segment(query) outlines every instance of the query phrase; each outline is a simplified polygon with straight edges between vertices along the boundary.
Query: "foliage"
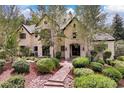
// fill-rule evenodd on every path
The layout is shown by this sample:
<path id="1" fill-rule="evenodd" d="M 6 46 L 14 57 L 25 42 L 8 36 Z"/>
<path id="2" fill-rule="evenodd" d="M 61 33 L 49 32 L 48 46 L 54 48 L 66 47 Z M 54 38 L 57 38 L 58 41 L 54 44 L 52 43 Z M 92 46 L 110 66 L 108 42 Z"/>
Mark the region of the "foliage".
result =
<path id="1" fill-rule="evenodd" d="M 105 50 L 103 54 L 103 58 L 106 62 L 106 59 L 110 58 L 112 53 L 110 52 L 112 51 L 106 50 Z"/>
<path id="2" fill-rule="evenodd" d="M 0 72 L 2 72 L 4 64 L 5 64 L 5 60 L 1 60 L 0 58 Z"/>
<path id="3" fill-rule="evenodd" d="M 74 86 L 77 88 L 116 88 L 117 86 L 116 82 L 113 80 L 112 80 L 109 78 L 105 76 L 94 74 L 92 75 L 90 75 L 82 77 L 78 77 L 74 79 Z"/>
<path id="4" fill-rule="evenodd" d="M 116 58 L 118 59 L 116 60 L 124 61 L 124 56 L 120 56 Z"/>
<path id="5" fill-rule="evenodd" d="M 95 73 L 94 72 L 94 71 L 88 68 L 75 68 L 73 73 L 75 73 L 73 74 L 77 77 L 90 75 Z"/>
<path id="6" fill-rule="evenodd" d="M 59 62 L 59 60 L 55 58 L 51 58 L 54 63 L 57 69 L 60 65 Z"/>
<path id="7" fill-rule="evenodd" d="M 22 56 L 30 56 L 31 52 L 29 47 L 25 47 L 20 49 L 21 55 Z"/>
<path id="8" fill-rule="evenodd" d="M 100 59 L 98 59 L 97 62 L 103 64 L 104 65 L 105 64 L 104 60 Z"/>
<path id="9" fill-rule="evenodd" d="M 59 51 L 57 52 L 56 53 L 56 58 L 59 59 L 61 58 L 61 52 Z"/>
<path id="10" fill-rule="evenodd" d="M 1 49 L 0 52 L 0 59 L 5 59 L 6 57 L 6 55 L 5 50 Z"/>
<path id="11" fill-rule="evenodd" d="M 122 75 L 124 78 L 124 67 L 115 67 Z"/>
<path id="12" fill-rule="evenodd" d="M 103 68 L 103 65 L 100 63 L 96 62 L 92 62 L 90 65 L 93 70 L 97 72 L 102 72 Z"/>
<path id="13" fill-rule="evenodd" d="M 20 73 L 24 73 L 29 72 L 29 64 L 25 61 L 27 60 L 22 59 L 20 60 L 18 60 L 12 64 L 12 68 L 13 67 L 15 72 Z"/>
<path id="14" fill-rule="evenodd" d="M 124 34 L 123 21 L 122 16 L 121 18 L 119 14 L 116 14 L 114 18 L 113 19 L 112 27 L 114 32 L 113 35 L 116 40 L 124 39 L 124 36 L 123 38 Z"/>
<path id="15" fill-rule="evenodd" d="M 108 67 L 110 68 L 106 68 L 103 70 L 103 74 L 111 78 L 117 82 L 121 79 L 122 79 L 122 74 L 116 69 L 112 67 Z"/>
<path id="16" fill-rule="evenodd" d="M 10 77 L 7 81 L 3 82 L 0 86 L 2 88 L 24 88 L 25 84 L 25 80 L 23 76 L 12 76 L 14 77 Z"/>
<path id="17" fill-rule="evenodd" d="M 107 45 L 102 42 L 94 45 L 94 50 L 98 52 L 100 52 L 104 51 L 107 47 Z"/>
<path id="18" fill-rule="evenodd" d="M 49 73 L 53 71 L 55 68 L 56 70 L 56 65 L 53 59 L 49 58 L 43 58 L 39 60 L 39 62 L 38 60 L 36 64 L 39 72 L 44 73 Z"/>
<path id="19" fill-rule="evenodd" d="M 86 67 L 89 65 L 89 59 L 86 57 L 78 57 L 74 59 L 73 58 L 72 63 L 75 68 L 79 68 Z"/>
<path id="20" fill-rule="evenodd" d="M 94 59 L 96 56 L 97 55 L 97 51 L 93 50 L 92 49 L 90 53 L 91 55 L 91 62 L 95 60 Z"/>

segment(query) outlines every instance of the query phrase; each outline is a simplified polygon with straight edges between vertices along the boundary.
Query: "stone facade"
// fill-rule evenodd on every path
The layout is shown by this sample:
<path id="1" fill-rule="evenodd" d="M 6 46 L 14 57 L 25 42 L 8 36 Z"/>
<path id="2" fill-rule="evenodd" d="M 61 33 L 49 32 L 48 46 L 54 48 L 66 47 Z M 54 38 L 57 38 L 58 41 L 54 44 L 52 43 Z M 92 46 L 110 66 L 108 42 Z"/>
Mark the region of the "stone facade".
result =
<path id="1" fill-rule="evenodd" d="M 29 47 L 32 51 L 33 52 L 37 52 L 38 57 L 42 57 L 44 56 L 43 53 L 44 50 L 43 49 L 44 44 L 40 41 L 38 40 L 39 38 L 40 37 L 35 35 L 37 34 L 34 34 L 36 29 L 34 28 L 43 29 L 49 29 L 54 32 L 53 28 L 52 30 L 52 25 L 56 26 L 57 29 L 63 32 L 66 37 L 67 38 L 62 38 L 62 40 L 63 41 L 59 42 L 59 46 L 57 45 L 58 43 L 57 38 L 53 38 L 53 39 L 55 42 L 54 47 L 52 46 L 49 47 L 49 51 L 48 51 L 51 57 L 53 57 L 57 51 L 61 51 L 62 55 L 65 59 L 69 59 L 76 56 L 86 56 L 86 55 L 88 51 L 87 42 L 86 44 L 85 38 L 83 39 L 78 36 L 79 35 L 78 32 L 80 27 L 78 19 L 77 20 L 74 16 L 70 21 L 68 21 L 66 25 L 61 27 L 55 22 L 50 22 L 54 20 L 51 20 L 46 14 L 40 21 L 38 24 L 34 25 L 22 25 L 18 30 L 20 36 L 20 33 L 25 33 L 26 37 L 27 38 L 21 39 L 19 37 L 19 46 L 25 46 Z M 105 43 L 108 44 L 108 50 L 109 48 L 112 52 L 112 59 L 114 55 L 114 40 L 105 40 Z M 99 40 L 97 43 L 100 42 Z M 34 48 L 38 47 L 37 48 L 37 49 Z M 38 51 L 33 51 L 36 50 Z M 53 23 L 55 24 L 52 24 Z"/>

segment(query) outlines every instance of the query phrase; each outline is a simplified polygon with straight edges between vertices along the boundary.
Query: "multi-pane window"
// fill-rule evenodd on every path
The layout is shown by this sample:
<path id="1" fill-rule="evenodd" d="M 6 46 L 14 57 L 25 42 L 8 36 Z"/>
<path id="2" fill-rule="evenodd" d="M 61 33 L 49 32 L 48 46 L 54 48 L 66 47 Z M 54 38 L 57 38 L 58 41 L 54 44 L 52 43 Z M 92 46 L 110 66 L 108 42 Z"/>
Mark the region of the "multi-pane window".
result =
<path id="1" fill-rule="evenodd" d="M 20 39 L 26 39 L 26 33 L 20 33 Z"/>
<path id="2" fill-rule="evenodd" d="M 34 46 L 34 51 L 38 51 L 38 46 Z"/>
<path id="3" fill-rule="evenodd" d="M 42 55 L 45 56 L 50 56 L 50 47 L 48 46 L 42 46 Z"/>
<path id="4" fill-rule="evenodd" d="M 47 21 L 44 21 L 44 24 L 47 24 Z"/>
<path id="5" fill-rule="evenodd" d="M 77 36 L 77 32 L 73 32 L 73 35 L 72 33 L 73 38 L 76 38 Z"/>
<path id="6" fill-rule="evenodd" d="M 61 46 L 61 51 L 65 51 L 65 46 Z"/>

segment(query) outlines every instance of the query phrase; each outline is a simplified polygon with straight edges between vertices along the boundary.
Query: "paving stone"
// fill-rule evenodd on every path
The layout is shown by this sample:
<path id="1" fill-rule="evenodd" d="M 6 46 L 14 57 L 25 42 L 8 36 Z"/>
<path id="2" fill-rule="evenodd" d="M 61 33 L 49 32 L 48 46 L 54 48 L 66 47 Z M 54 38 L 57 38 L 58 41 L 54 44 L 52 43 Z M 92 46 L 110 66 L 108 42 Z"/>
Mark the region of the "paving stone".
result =
<path id="1" fill-rule="evenodd" d="M 52 76 L 48 81 L 53 81 L 57 82 L 55 81 L 60 82 L 64 82 L 64 80 L 71 70 L 72 68 L 73 67 L 69 64 L 71 63 L 64 63 L 63 67 Z"/>
<path id="2" fill-rule="evenodd" d="M 57 82 L 53 82 L 47 81 L 49 82 L 45 83 L 45 86 L 53 86 L 60 87 L 64 87 L 64 84 L 62 83 Z"/>

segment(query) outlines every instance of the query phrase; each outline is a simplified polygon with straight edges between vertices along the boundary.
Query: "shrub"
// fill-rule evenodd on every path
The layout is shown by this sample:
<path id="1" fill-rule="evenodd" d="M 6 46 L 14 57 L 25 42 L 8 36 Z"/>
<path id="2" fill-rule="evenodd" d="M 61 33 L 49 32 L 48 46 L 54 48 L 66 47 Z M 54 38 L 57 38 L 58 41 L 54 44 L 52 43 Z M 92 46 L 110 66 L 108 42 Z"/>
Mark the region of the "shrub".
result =
<path id="1" fill-rule="evenodd" d="M 98 51 L 92 50 L 90 51 L 91 57 L 91 61 L 90 59 L 91 62 L 94 61 L 95 56 L 96 58 L 97 52 Z"/>
<path id="2" fill-rule="evenodd" d="M 103 64 L 105 63 L 104 60 L 100 59 L 98 59 L 97 62 Z"/>
<path id="3" fill-rule="evenodd" d="M 56 52 L 56 58 L 59 59 L 61 58 L 61 52 L 57 51 L 59 52 Z"/>
<path id="4" fill-rule="evenodd" d="M 114 63 L 114 67 L 119 67 L 117 68 L 123 67 L 124 69 L 124 62 L 122 61 L 115 60 L 117 61 L 113 62 Z"/>
<path id="5" fill-rule="evenodd" d="M 78 77 L 81 76 L 85 76 L 89 75 L 94 74 L 94 71 L 88 68 L 75 68 L 74 71 L 74 75 Z"/>
<path id="6" fill-rule="evenodd" d="M 124 67 L 116 67 L 116 68 L 122 75 L 124 78 Z"/>
<path id="7" fill-rule="evenodd" d="M 1 84 L 0 87 L 5 88 L 24 88 L 24 85 L 25 81 L 24 77 L 20 76 L 14 76 L 12 77 L 11 77 L 6 81 Z"/>
<path id="8" fill-rule="evenodd" d="M 5 59 L 6 57 L 6 55 L 5 50 L 1 49 L 0 52 L 0 59 Z"/>
<path id="9" fill-rule="evenodd" d="M 13 63 L 12 66 L 13 67 L 15 72 L 20 73 L 24 73 L 29 72 L 29 63 L 26 62 L 26 60 L 22 59 L 20 60 L 19 60 Z"/>
<path id="10" fill-rule="evenodd" d="M 122 74 L 116 69 L 112 67 L 108 67 L 110 68 L 107 68 L 103 70 L 103 74 L 111 78 L 117 82 L 121 79 L 122 79 Z"/>
<path id="11" fill-rule="evenodd" d="M 50 58 L 43 58 L 39 60 L 39 62 L 38 60 L 36 64 L 39 72 L 44 73 L 49 73 L 56 68 L 55 62 Z"/>
<path id="12" fill-rule="evenodd" d="M 90 75 L 82 77 L 78 77 L 74 79 L 74 87 L 79 88 L 116 88 L 117 86 L 116 82 L 108 77 L 102 75 L 92 74 L 94 75 Z"/>
<path id="13" fill-rule="evenodd" d="M 117 60 L 124 61 L 124 56 L 120 56 L 116 58 L 119 59 Z"/>
<path id="14" fill-rule="evenodd" d="M 0 58 L 0 72 L 2 72 L 4 64 L 5 64 L 5 60 L 1 60 Z"/>
<path id="15" fill-rule="evenodd" d="M 93 70 L 97 72 L 101 72 L 103 69 L 103 65 L 100 63 L 96 62 L 92 62 L 90 65 Z"/>
<path id="16" fill-rule="evenodd" d="M 53 61 L 57 69 L 60 65 L 59 62 L 59 60 L 57 58 L 51 58 Z"/>
<path id="17" fill-rule="evenodd" d="M 112 53 L 110 52 L 112 51 L 107 50 L 105 51 L 104 51 L 103 55 L 103 59 L 106 61 L 107 58 L 110 58 Z"/>
<path id="18" fill-rule="evenodd" d="M 89 65 L 89 59 L 85 57 L 79 57 L 72 60 L 73 67 L 74 66 L 76 68 L 80 68 L 85 67 Z"/>

